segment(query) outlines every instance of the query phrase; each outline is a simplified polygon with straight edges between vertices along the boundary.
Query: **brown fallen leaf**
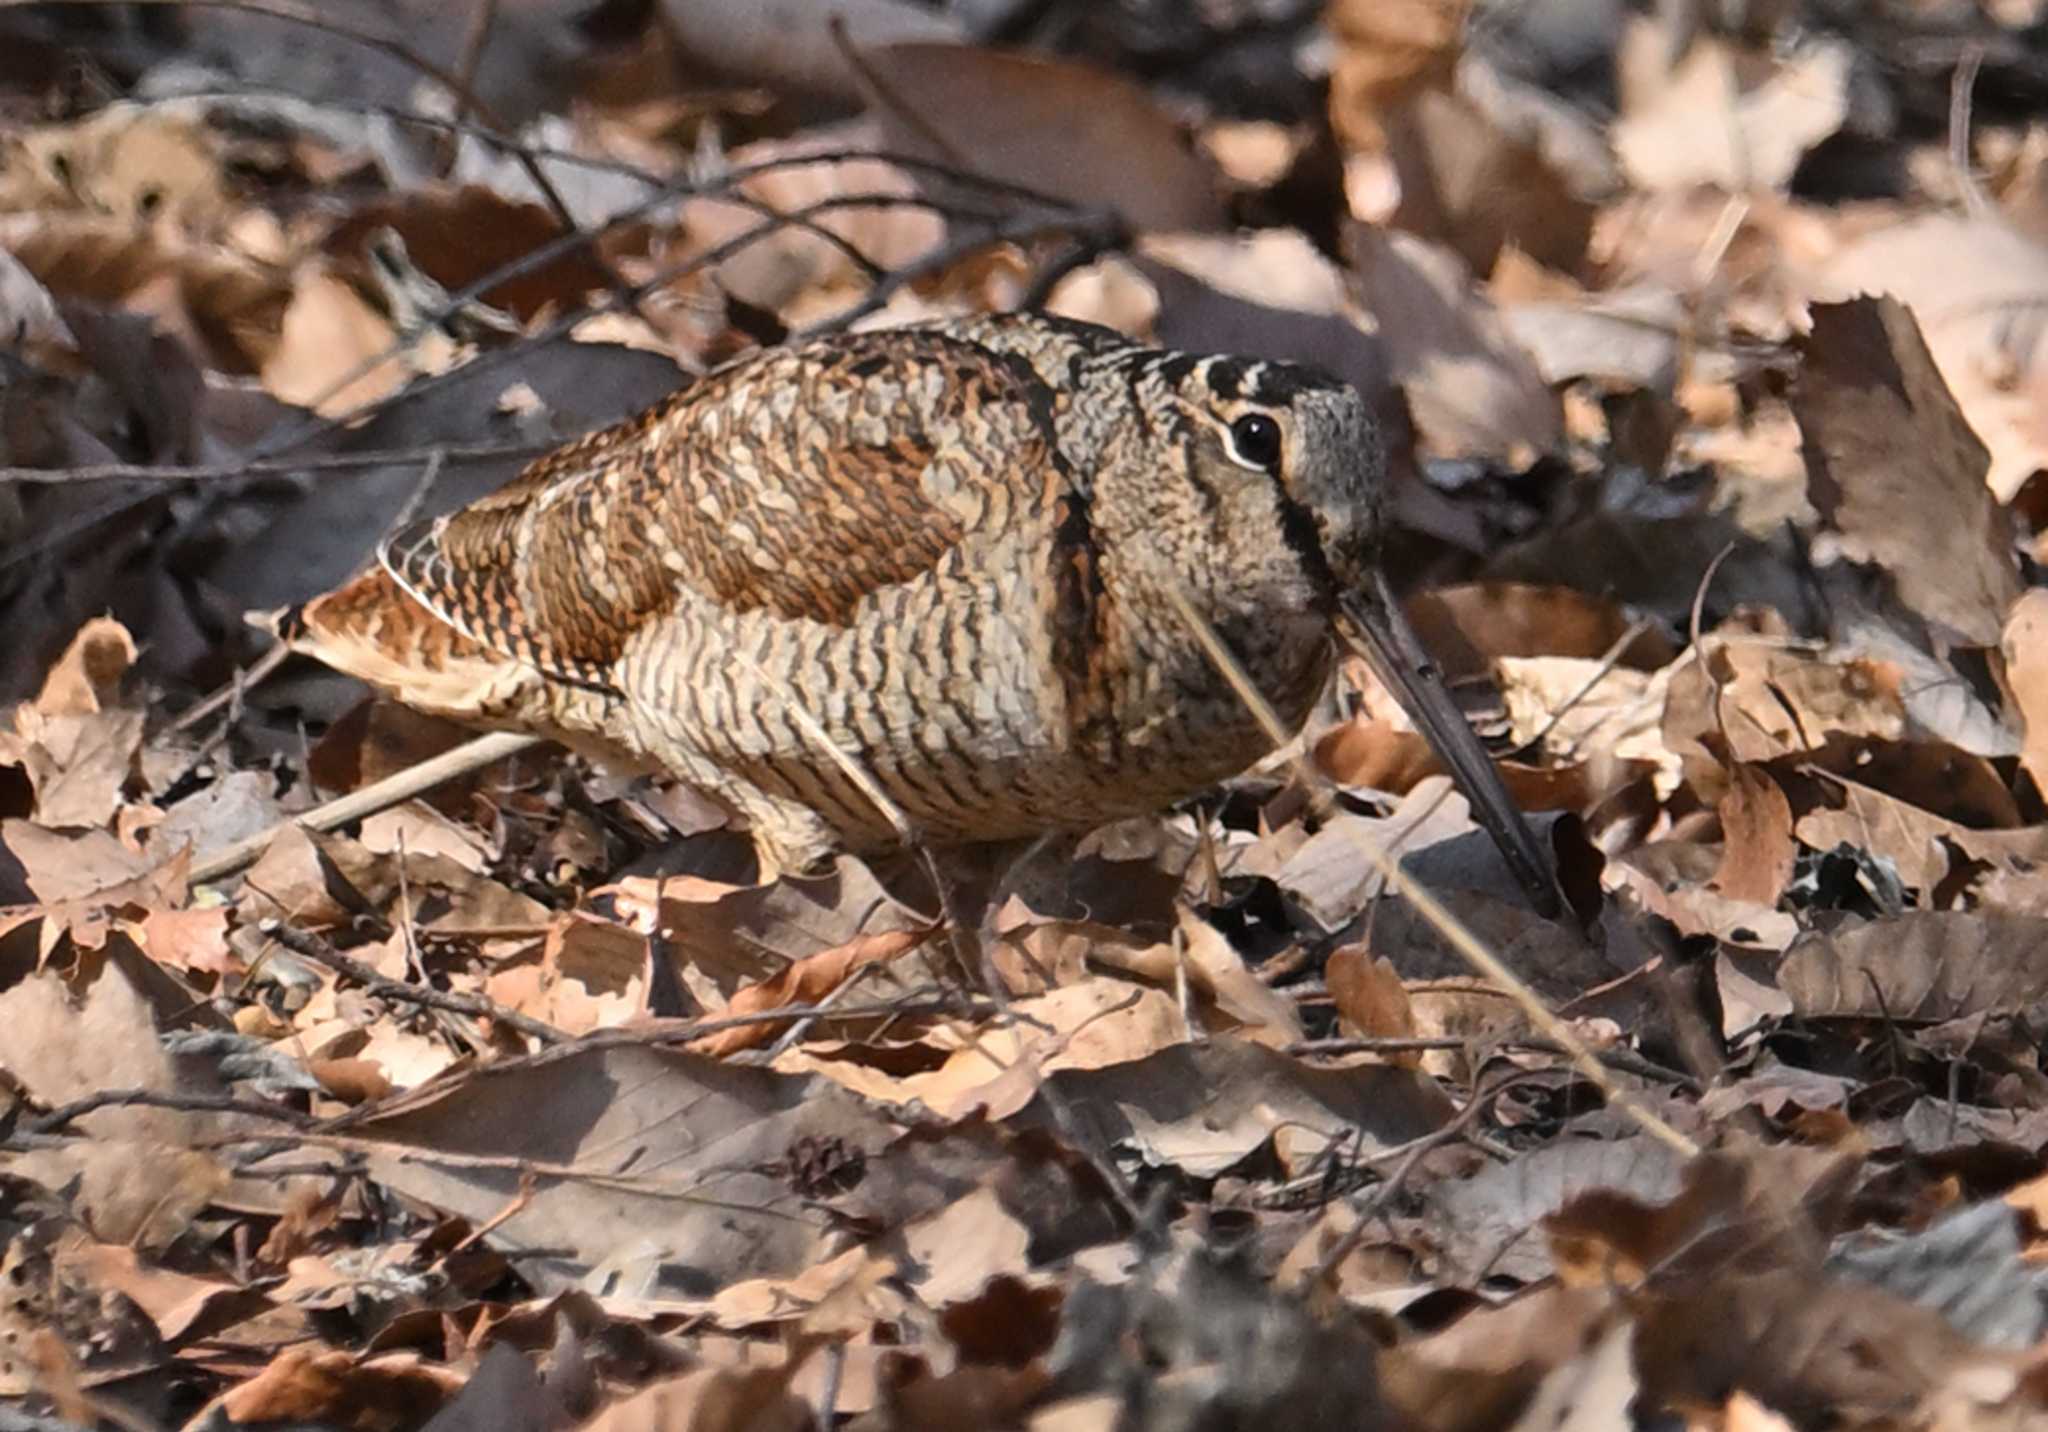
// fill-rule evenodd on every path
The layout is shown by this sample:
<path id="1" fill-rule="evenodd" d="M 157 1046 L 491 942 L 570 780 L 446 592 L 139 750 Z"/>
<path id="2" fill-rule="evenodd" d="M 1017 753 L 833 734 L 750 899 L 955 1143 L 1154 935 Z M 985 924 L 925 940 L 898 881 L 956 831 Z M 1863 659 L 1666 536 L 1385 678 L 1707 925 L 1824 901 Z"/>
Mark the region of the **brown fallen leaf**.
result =
<path id="1" fill-rule="evenodd" d="M 323 1421 L 379 1432 L 392 1432 L 425 1419 L 462 1388 L 464 1378 L 454 1369 L 430 1365 L 414 1352 L 389 1353 L 363 1358 L 344 1351 L 293 1347 L 282 1352 L 253 1376 L 231 1388 L 199 1414 L 228 1424 Z"/>
<path id="2" fill-rule="evenodd" d="M 1852 559 L 1876 564 L 1890 577 L 1905 607 L 1966 643 L 1992 647 L 2021 586 L 2010 518 L 1986 487 L 1988 453 L 1956 403 L 1910 309 L 1893 297 L 1814 305 L 1811 333 L 1799 343 L 1802 363 L 1791 401 L 1802 434 L 1811 500 Z"/>
<path id="3" fill-rule="evenodd" d="M 1504 657 L 1601 659 L 1632 628 L 1629 618 L 1614 601 L 1564 586 L 1492 581 L 1443 586 L 1414 596 L 1403 605 L 1412 626 L 1451 682 L 1488 673 L 1493 661 Z M 1668 664 L 1676 654 L 1669 640 L 1652 626 L 1635 632 L 1618 658 L 1619 666 L 1652 672 Z"/>
<path id="4" fill-rule="evenodd" d="M 858 68 L 889 149 L 1062 198 L 1085 208 L 1113 211 L 1138 230 L 1205 230 L 1226 227 L 1219 179 L 1142 85 L 1117 73 L 1075 61 L 936 42 L 908 41 L 862 51 Z M 1104 133 L 1117 136 L 1113 146 L 1098 142 Z"/>
<path id="5" fill-rule="evenodd" d="M 352 280 L 367 281 L 370 245 L 383 229 L 397 233 L 409 262 L 451 294 L 515 263 L 560 235 L 559 220 L 538 201 L 513 201 L 483 186 L 427 184 L 356 206 L 323 237 L 322 248 Z M 528 321 L 545 308 L 572 309 L 607 282 L 604 269 L 581 247 L 484 288 L 475 300 Z"/>
<path id="6" fill-rule="evenodd" d="M 178 1237 L 229 1179 L 226 1169 L 211 1155 L 194 1147 L 215 1125 L 209 1116 L 149 1107 L 110 1107 L 82 1116 L 78 1125 L 90 1138 L 36 1148 L 11 1158 L 10 1168 L 25 1179 L 57 1189 L 76 1184 L 73 1195 L 100 1237 L 156 1250 Z M 151 1013 L 141 995 L 118 970 L 109 968 L 94 981 L 81 1002 L 74 1004 L 64 984 L 49 974 L 35 975 L 0 994 L 0 1018 L 11 1033 L 0 1052 L 0 1070 L 41 1104 L 53 1108 L 104 1090 L 142 1089 L 165 1094 L 180 1092 L 172 1061 L 159 1042 Z"/>
<path id="7" fill-rule="evenodd" d="M 2001 875 L 2014 880 L 2003 893 L 2024 897 L 2035 907 L 2046 894 L 2031 877 L 2035 866 L 2048 859 L 2048 827 L 1980 830 L 1952 822 L 1917 806 L 1838 774 L 1804 778 L 1789 769 L 1802 763 L 1787 761 L 1776 772 L 1793 800 L 1796 817 L 1794 832 L 1801 844 L 1824 852 L 1844 843 L 1890 859 L 1906 886 L 1930 895 L 1961 896 L 1947 888 L 1954 867 L 1961 862 L 1978 862 L 1989 869 L 1972 875 L 1967 884 L 1993 903 L 2005 903 L 1987 892 Z"/>
<path id="8" fill-rule="evenodd" d="M 1770 638 L 1730 635 L 1706 644 L 1703 658 L 1683 661 L 1670 676 L 1663 718 L 1663 743 L 1683 759 L 1687 784 L 1704 799 L 1718 801 L 1727 784 L 1726 764 L 1732 761 L 1759 763 L 1790 754 L 1822 749 L 1834 734 L 1893 741 L 1905 734 L 1906 718 L 1895 665 L 1859 658 L 1833 660 L 1796 650 Z"/>
<path id="9" fill-rule="evenodd" d="M 1559 270 L 1575 272 L 1582 268 L 1596 207 L 1575 192 L 1535 146 L 1502 132 L 1477 105 L 1433 85 L 1418 89 L 1397 106 L 1381 112 L 1388 136 L 1387 151 L 1400 184 L 1400 201 L 1388 222 L 1452 247 L 1475 273 L 1488 274 L 1504 252 L 1518 252 Z"/>
<path id="10" fill-rule="evenodd" d="M 162 326 L 192 338 L 194 350 L 210 357 L 215 366 L 232 373 L 255 372 L 279 344 L 279 324 L 292 299 L 291 275 L 277 266 L 217 244 L 99 214 L 35 213 L 0 215 L 0 243 L 54 294 L 110 305 L 121 304 L 150 313 Z"/>
<path id="11" fill-rule="evenodd" d="M 124 1297 L 143 1310 L 166 1340 L 179 1341 L 200 1319 L 218 1315 L 218 1304 L 251 1300 L 250 1291 L 228 1280 L 202 1278 L 149 1264 L 135 1248 L 101 1242 L 81 1235 L 67 1239 L 52 1252 L 59 1274 L 102 1289 L 104 1295 Z"/>
<path id="12" fill-rule="evenodd" d="M 717 1015 L 728 1017 L 770 1011 L 787 1005 L 815 1003 L 824 999 L 861 968 L 890 961 L 924 944 L 933 931 L 898 930 L 861 936 L 844 946 L 799 960 L 769 981 L 740 988 Z M 772 1042 L 784 1031 L 776 1021 L 764 1021 L 710 1034 L 685 1046 L 693 1051 L 719 1057 Z"/>
<path id="13" fill-rule="evenodd" d="M 1408 398 L 1421 451 L 1439 458 L 1487 457 L 1519 466 L 1556 449 L 1563 438 L 1562 406 L 1456 255 L 1415 235 L 1353 223 L 1345 230 L 1352 290 L 1359 305 L 1372 317 L 1391 357 L 1394 378 Z"/>
<path id="14" fill-rule="evenodd" d="M 33 706 L 43 717 L 82 716 L 101 712 L 115 704 L 122 678 L 135 661 L 138 649 L 132 636 L 119 621 L 103 617 L 88 622 L 80 628 L 46 678 Z"/>
<path id="15" fill-rule="evenodd" d="M 76 120 L 32 127 L 18 135 L 18 152 L 0 184 L 0 209 L 37 212 L 67 208 L 114 217 L 140 228 L 155 224 L 202 232 L 218 224 L 228 208 L 220 134 L 204 123 L 204 116 L 187 105 L 112 103 Z"/>
<path id="16" fill-rule="evenodd" d="M 1800 1016 L 1938 1022 L 1986 1012 L 2013 1012 L 2030 1008 L 2048 997 L 2048 918 L 2000 912 L 1915 910 L 1893 917 L 1850 924 L 1828 932 L 1815 931 L 1796 941 L 1779 966 L 1777 980 Z"/>
<path id="17" fill-rule="evenodd" d="M 1421 734 L 1363 714 L 1325 733 L 1318 741 L 1313 754 L 1316 766 L 1337 783 L 1405 796 L 1428 780 L 1445 775 L 1446 769 Z M 1650 773 L 1649 762 L 1598 758 L 1570 766 L 1538 767 L 1511 761 L 1496 761 L 1495 766 L 1512 797 L 1527 811 L 1584 811 L 1630 779 Z"/>
<path id="18" fill-rule="evenodd" d="M 796 324 L 822 317 L 859 299 L 864 277 L 841 243 L 886 268 L 898 268 L 938 248 L 948 234 L 946 218 L 921 204 L 831 206 L 833 200 L 864 194 L 916 197 L 918 184 L 904 168 L 859 152 L 884 148 L 878 126 L 865 122 L 737 146 L 726 158 L 733 169 L 746 175 L 736 186 L 738 199 L 708 193 L 687 198 L 681 209 L 680 260 L 707 253 L 762 227 L 762 205 L 783 214 L 826 205 L 815 217 L 822 234 L 785 226 L 732 253 L 705 272 L 707 284 Z M 812 154 L 848 154 L 829 162 L 797 162 Z"/>
<path id="19" fill-rule="evenodd" d="M 2048 346 L 2048 331 L 2024 319 L 2048 283 L 2048 246 L 1994 214 L 1977 217 L 1946 213 L 1909 213 L 1828 254 L 1805 286 L 1815 299 L 1838 301 L 1860 294 L 1890 294 L 1912 311 L 1944 381 L 1972 431 L 1990 453 L 1977 469 L 1996 500 L 2009 501 L 2032 473 L 2048 466 Z M 1951 528 L 1963 531 L 1950 514 Z"/>
<path id="20" fill-rule="evenodd" d="M 2037 794 L 2048 795 L 2048 591 L 2038 589 L 2027 592 L 2011 608 L 2000 640 L 2006 664 L 2006 678 L 2025 726 L 2025 743 L 2020 756 L 2021 764 L 2033 780 Z"/>
<path id="21" fill-rule="evenodd" d="M 963 1029 L 944 1022 L 931 1029 L 916 1051 L 927 1057 L 912 1061 L 910 1073 L 894 1072 L 884 1050 L 873 1064 L 862 1059 L 863 1049 L 816 1043 L 785 1052 L 773 1067 L 794 1073 L 817 1072 L 869 1098 L 902 1104 L 918 1101 L 942 1117 L 960 1120 L 981 1109 L 989 1119 L 1006 1119 L 1031 1102 L 1045 1073 L 1062 1068 L 1093 1069 L 1129 1063 L 1188 1040 L 1190 1035 L 1174 997 L 1164 991 L 1098 975 L 1012 1003 L 1017 1022 L 997 1028 Z M 1171 950 L 1161 945 L 1162 965 L 1170 979 Z"/>
<path id="22" fill-rule="evenodd" d="M 1325 967 L 1326 984 L 1347 1032 L 1370 1038 L 1414 1038 L 1418 1027 L 1417 1016 L 1404 985 L 1386 958 L 1375 958 L 1367 946 L 1350 945 L 1331 952 Z M 1421 1051 L 1407 1051 L 1388 1056 L 1392 1063 L 1420 1068 Z"/>
<path id="23" fill-rule="evenodd" d="M 309 261 L 294 278 L 291 296 L 283 312 L 276 345 L 263 359 L 260 375 L 267 390 L 283 402 L 300 406 L 317 403 L 317 412 L 330 416 L 351 412 L 360 405 L 391 395 L 413 376 L 404 358 L 382 356 L 392 348 L 396 335 L 390 321 L 375 310 L 350 284 L 318 261 Z M 352 376 L 367 363 L 368 371 Z"/>
<path id="24" fill-rule="evenodd" d="M 1447 84 L 1461 50 L 1470 0 L 1340 0 L 1328 7 L 1325 22 L 1337 43 L 1337 57 L 1332 70 L 1329 105 L 1332 125 L 1348 148 L 1370 152 L 1385 142 L 1384 118 L 1402 102 L 1424 87 Z"/>
<path id="25" fill-rule="evenodd" d="M 818 1077 L 798 1077 L 650 1044 L 565 1047 L 566 1053 L 543 1064 L 477 1068 L 387 1101 L 356 1125 L 373 1179 L 478 1224 L 493 1222 L 489 1245 L 521 1257 L 522 1276 L 543 1292 L 578 1287 L 587 1276 L 616 1281 L 648 1306 L 700 1307 L 710 1291 L 746 1277 L 787 1277 L 815 1263 L 837 1235 L 817 1206 L 838 1186 L 817 1176 L 865 1166 L 896 1135 L 896 1126 L 873 1105 Z"/>
<path id="26" fill-rule="evenodd" d="M 1784 791 L 1766 771 L 1744 762 L 1731 767 L 1729 788 L 1718 803 L 1723 830 L 1723 855 L 1712 884 L 1729 899 L 1754 902 L 1766 908 L 1774 907 L 1794 870 L 1797 852 L 1793 837 L 1793 813 Z"/>

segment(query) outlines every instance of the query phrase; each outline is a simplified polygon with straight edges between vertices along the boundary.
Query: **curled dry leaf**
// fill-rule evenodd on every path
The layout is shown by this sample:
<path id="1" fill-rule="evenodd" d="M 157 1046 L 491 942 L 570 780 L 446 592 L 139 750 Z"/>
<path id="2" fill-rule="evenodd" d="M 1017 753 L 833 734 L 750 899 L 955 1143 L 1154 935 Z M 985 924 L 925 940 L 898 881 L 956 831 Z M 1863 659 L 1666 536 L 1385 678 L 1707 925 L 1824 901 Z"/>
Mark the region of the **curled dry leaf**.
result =
<path id="1" fill-rule="evenodd" d="M 935 1025 L 915 1049 L 914 1067 L 942 1058 L 937 1068 L 915 1067 L 908 1073 L 893 1073 L 881 1052 L 814 1044 L 784 1053 L 774 1066 L 792 1073 L 817 1072 L 867 1097 L 899 1104 L 919 1102 L 945 1119 L 963 1119 L 982 1109 L 990 1120 L 1006 1119 L 1032 1102 L 1044 1074 L 1060 1069 L 1093 1069 L 1129 1063 L 1188 1040 L 1190 1032 L 1172 995 L 1121 979 L 1093 976 L 1011 1004 L 1016 1022 L 973 1031 L 949 1022 Z M 1171 951 L 1161 946 L 1158 952 L 1170 961 Z"/>
<path id="2" fill-rule="evenodd" d="M 2027 903 L 2019 908 L 2036 908 L 2045 896 L 2025 877 L 2048 856 L 2048 827 L 1981 829 L 1951 821 L 1897 796 L 1803 762 L 1785 762 L 1777 768 L 1780 781 L 1794 798 L 1796 837 L 1809 848 L 1826 852 L 1844 844 L 1889 860 L 1906 887 L 1920 891 L 1928 898 L 1958 899 L 1967 891 L 1996 905 L 2016 896 Z M 1807 765 L 1804 776 L 1787 769 Z"/>
<path id="3" fill-rule="evenodd" d="M 1413 1037 L 1417 1028 L 1417 1018 L 1406 989 L 1387 959 L 1374 957 L 1367 946 L 1351 945 L 1333 951 L 1326 962 L 1325 980 L 1340 1017 L 1351 1032 L 1367 1037 Z M 1419 1063 L 1419 1053 L 1393 1054 L 1393 1062 L 1414 1066 Z"/>
<path id="4" fill-rule="evenodd" d="M 45 717 L 91 715 L 114 705 L 122 679 L 134 662 L 138 652 L 133 637 L 120 622 L 102 616 L 82 626 L 46 678 L 33 706 Z"/>
<path id="5" fill-rule="evenodd" d="M 768 1011 L 794 1004 L 821 1002 L 861 969 L 871 965 L 887 963 L 919 947 L 933 932 L 929 930 L 894 930 L 860 936 L 844 946 L 796 961 L 771 980 L 739 989 L 719 1014 L 734 1016 Z M 719 1057 L 775 1041 L 785 1027 L 769 1020 L 709 1035 L 688 1045 L 689 1049 Z"/>
<path id="6" fill-rule="evenodd" d="M 1422 734 L 1361 715 L 1325 733 L 1318 741 L 1313 755 L 1318 768 L 1340 784 L 1400 795 L 1410 794 L 1432 779 L 1446 774 L 1445 768 Z M 1614 761 L 1603 757 L 1570 767 L 1535 767 L 1511 761 L 1498 761 L 1495 766 L 1516 802 L 1531 811 L 1582 811 L 1594 805 L 1622 783 L 1649 772 L 1648 762 Z"/>
<path id="7" fill-rule="evenodd" d="M 1300 1017 L 1293 1003 L 1261 981 L 1247 966 L 1243 958 L 1216 927 L 1185 910 L 1180 911 L 1180 953 L 1192 983 L 1213 999 L 1218 1010 L 1237 1024 L 1242 1037 L 1278 1048 L 1304 1038 Z"/>
<path id="8" fill-rule="evenodd" d="M 1718 805 L 1723 831 L 1723 854 L 1712 884 L 1728 899 L 1753 902 L 1768 909 L 1775 906 L 1794 869 L 1797 853 L 1793 837 L 1793 813 L 1784 791 L 1767 772 L 1745 762 L 1730 769 L 1729 787 Z"/>

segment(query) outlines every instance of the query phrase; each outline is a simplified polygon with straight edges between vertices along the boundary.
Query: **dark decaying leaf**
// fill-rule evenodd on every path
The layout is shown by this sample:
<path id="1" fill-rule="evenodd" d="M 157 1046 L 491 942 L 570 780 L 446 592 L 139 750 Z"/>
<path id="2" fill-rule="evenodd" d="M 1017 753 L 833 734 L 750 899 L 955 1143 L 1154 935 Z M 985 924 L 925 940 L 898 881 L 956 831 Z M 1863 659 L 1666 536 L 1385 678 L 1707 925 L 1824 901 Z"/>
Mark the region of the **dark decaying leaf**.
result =
<path id="1" fill-rule="evenodd" d="M 1471 1178 L 1440 1185 L 1431 1197 L 1430 1229 L 1444 1254 L 1471 1277 L 1490 1276 L 1532 1283 L 1552 1273 L 1555 1265 L 1541 1228 L 1542 1221 L 1588 1190 L 1622 1190 L 1646 1203 L 1668 1199 L 1679 1187 L 1682 1162 L 1668 1147 L 1650 1138 L 1594 1139 L 1568 1137 L 1508 1162 L 1489 1165 Z"/>
<path id="2" fill-rule="evenodd" d="M 572 1287 L 596 1273 L 612 1287 L 655 1302 L 688 1303 L 740 1278 L 794 1273 L 818 1258 L 833 1224 L 789 1161 L 803 1139 L 829 1140 L 872 1157 L 895 1134 L 891 1123 L 830 1082 L 732 1066 L 664 1048 L 626 1046 L 583 1050 L 542 1064 L 480 1073 L 432 1087 L 357 1126 L 379 1180 L 420 1200 L 480 1222 L 507 1215 L 494 1234 L 498 1246 L 518 1252 L 524 1276 L 544 1290 Z"/>
<path id="3" fill-rule="evenodd" d="M 1396 1146 L 1429 1133 L 1451 1115 L 1450 1105 L 1435 1085 L 1407 1070 L 1376 1066 L 1322 1068 L 1237 1040 L 1171 1047 L 1140 1060 L 1092 1070 L 1059 1070 L 1020 1120 L 1066 1130 L 1106 1153 L 1120 1145 L 1132 1148 L 1148 1165 L 1176 1167 L 1204 1179 L 1226 1172 L 1277 1139 L 1283 1161 L 1302 1168 L 1340 1148 L 1368 1151 Z"/>
<path id="4" fill-rule="evenodd" d="M 2048 920 L 2038 916 L 1989 912 L 1910 911 L 1898 916 L 1804 936 L 1789 950 L 1778 972 L 1778 982 L 1801 1016 L 1943 1021 L 1979 1012 L 2017 1012 L 2048 999 Z"/>
<path id="5" fill-rule="evenodd" d="M 911 41 L 877 47 L 861 54 L 872 110 L 881 121 L 889 148 L 1116 214 L 1138 230 L 1220 229 L 1225 219 L 1217 178 L 1143 88 L 1112 72 L 1073 62 L 942 43 Z M 1118 136 L 1112 147 L 1090 141 L 1105 131 Z"/>
<path id="6" fill-rule="evenodd" d="M 1984 485 L 1989 457 L 1945 385 L 1911 312 L 1892 297 L 1814 306 L 1812 332 L 1801 345 L 1803 363 L 1791 402 L 1803 436 L 1810 499 L 1856 559 L 1875 563 L 1888 574 L 1907 609 L 1971 644 L 1995 647 L 2006 612 L 2021 591 L 2009 520 Z"/>

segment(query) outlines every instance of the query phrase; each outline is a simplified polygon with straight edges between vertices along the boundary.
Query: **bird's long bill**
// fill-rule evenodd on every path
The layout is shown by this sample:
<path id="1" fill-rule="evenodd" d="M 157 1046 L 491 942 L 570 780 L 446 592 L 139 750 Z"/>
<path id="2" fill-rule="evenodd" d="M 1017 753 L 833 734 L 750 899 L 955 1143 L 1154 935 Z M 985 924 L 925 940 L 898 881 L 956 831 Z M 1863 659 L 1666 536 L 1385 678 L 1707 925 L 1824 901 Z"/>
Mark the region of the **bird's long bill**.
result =
<path id="1" fill-rule="evenodd" d="M 1434 662 L 1427 655 L 1383 579 L 1375 576 L 1368 592 L 1344 599 L 1344 612 L 1359 639 L 1358 648 L 1380 681 L 1394 694 L 1452 776 L 1471 807 L 1475 819 L 1492 837 L 1509 869 L 1538 911 L 1548 917 L 1562 906 L 1552 859 L 1511 797 L 1486 751 L 1455 703 Z"/>

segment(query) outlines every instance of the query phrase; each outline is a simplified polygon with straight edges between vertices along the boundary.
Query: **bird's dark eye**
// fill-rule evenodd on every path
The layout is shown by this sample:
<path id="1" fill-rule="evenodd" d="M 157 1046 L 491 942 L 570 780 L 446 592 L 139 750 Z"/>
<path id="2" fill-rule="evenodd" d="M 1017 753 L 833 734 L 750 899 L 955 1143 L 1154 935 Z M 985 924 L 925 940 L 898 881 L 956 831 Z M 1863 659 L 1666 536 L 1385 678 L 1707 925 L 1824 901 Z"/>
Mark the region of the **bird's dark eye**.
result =
<path id="1" fill-rule="evenodd" d="M 1270 470 L 1278 466 L 1282 451 L 1282 434 L 1278 423 L 1272 417 L 1259 413 L 1250 413 L 1236 419 L 1230 427 L 1230 440 L 1235 456 L 1246 464 Z"/>

